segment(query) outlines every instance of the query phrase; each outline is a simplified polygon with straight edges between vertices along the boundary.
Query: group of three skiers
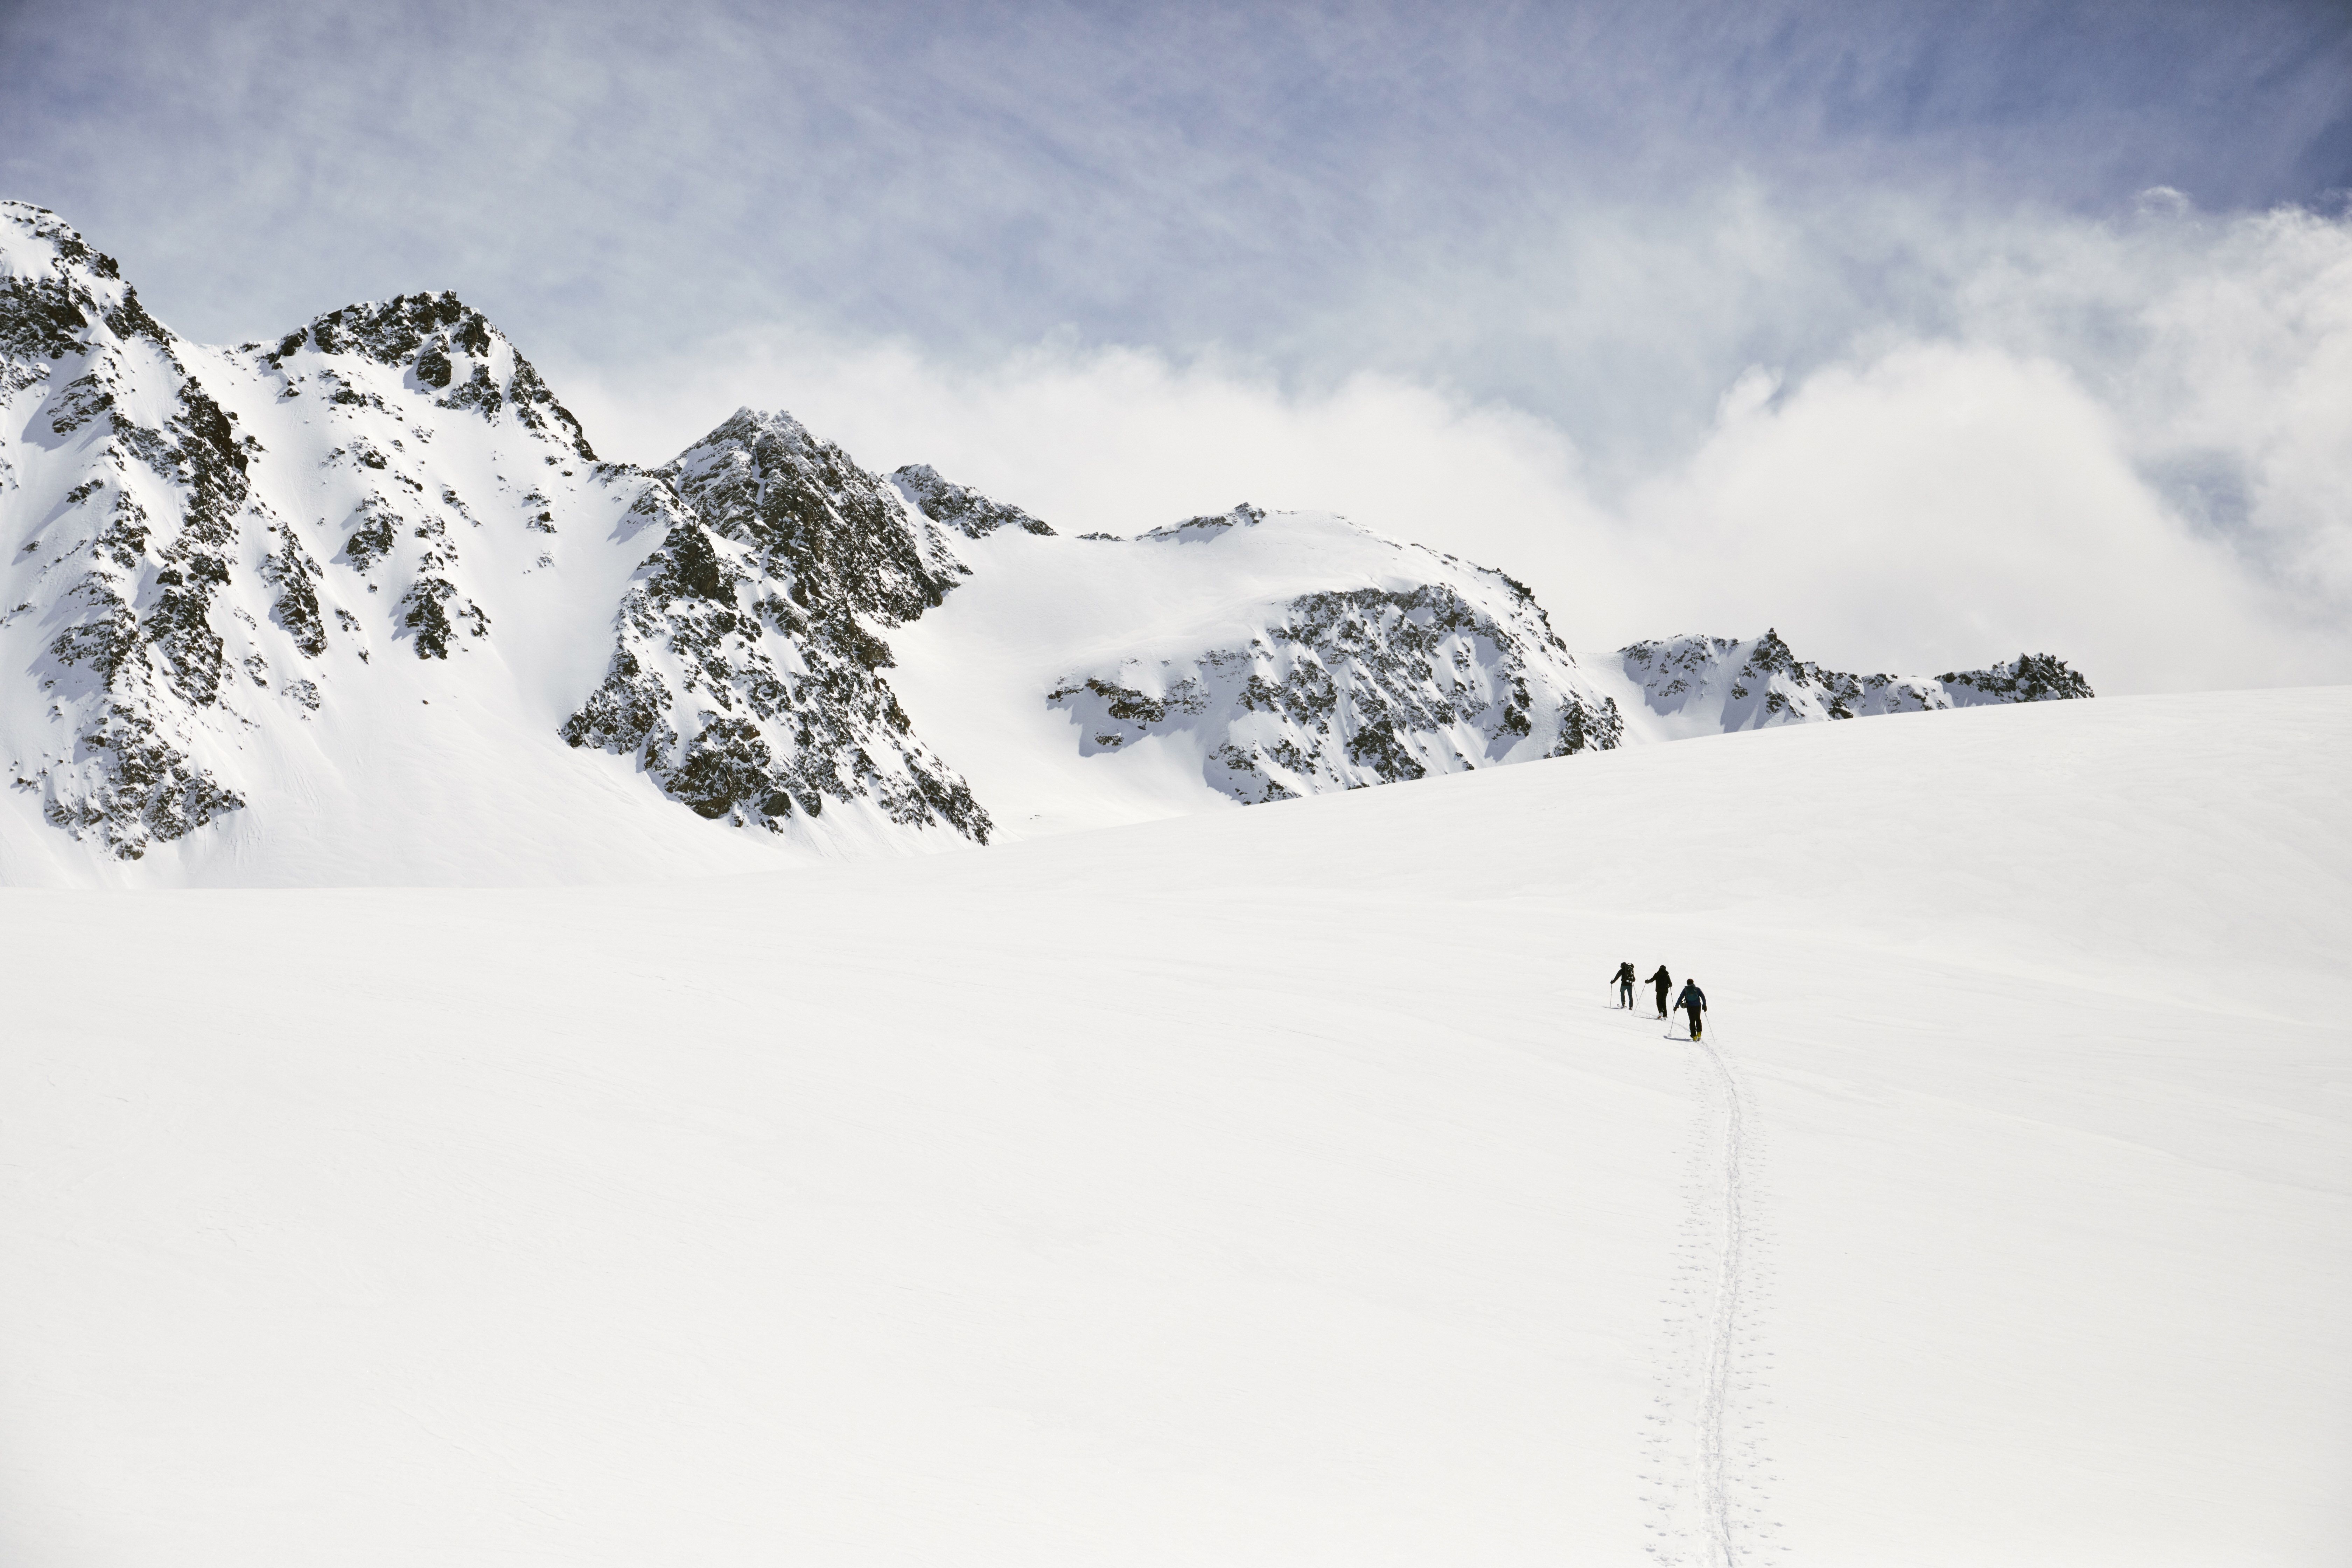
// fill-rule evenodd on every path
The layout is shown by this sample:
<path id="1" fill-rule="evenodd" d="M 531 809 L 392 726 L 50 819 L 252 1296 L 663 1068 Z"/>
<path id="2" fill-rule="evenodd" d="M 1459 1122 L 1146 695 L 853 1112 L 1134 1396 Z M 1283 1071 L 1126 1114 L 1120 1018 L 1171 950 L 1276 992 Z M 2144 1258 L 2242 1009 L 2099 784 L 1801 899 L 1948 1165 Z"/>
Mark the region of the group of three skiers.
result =
<path id="1" fill-rule="evenodd" d="M 1687 1015 L 1690 1038 L 1696 1041 L 1702 1037 L 1702 1016 L 1706 1007 L 1706 996 L 1694 981 L 1687 980 L 1672 1005 Z M 1664 1019 L 1668 1014 L 1668 996 L 1674 983 L 1665 966 L 1661 964 L 1647 982 L 1654 987 L 1658 1017 Z M 1633 1008 L 1636 981 L 1634 966 L 1630 961 L 1621 963 L 1613 978 L 1618 985 L 1622 1007 Z"/>

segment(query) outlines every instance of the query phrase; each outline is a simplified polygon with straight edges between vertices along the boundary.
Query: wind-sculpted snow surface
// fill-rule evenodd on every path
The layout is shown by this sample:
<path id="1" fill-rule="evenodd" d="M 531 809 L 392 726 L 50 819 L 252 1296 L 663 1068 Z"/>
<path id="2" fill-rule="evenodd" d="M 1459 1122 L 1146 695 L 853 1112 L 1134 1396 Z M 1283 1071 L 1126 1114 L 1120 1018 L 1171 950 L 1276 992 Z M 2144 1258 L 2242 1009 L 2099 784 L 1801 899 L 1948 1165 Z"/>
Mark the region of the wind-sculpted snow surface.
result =
<path id="1" fill-rule="evenodd" d="M 1902 712 L 1946 710 L 1999 703 L 2091 698 L 2094 694 L 2085 679 L 2053 656 L 2031 654 L 1990 668 L 1936 676 L 1853 675 L 1799 659 L 1774 630 L 1746 641 L 1694 635 L 1636 643 L 1618 651 L 1622 676 L 1637 689 L 1640 708 L 1671 727 L 1670 734 L 1719 732 Z"/>

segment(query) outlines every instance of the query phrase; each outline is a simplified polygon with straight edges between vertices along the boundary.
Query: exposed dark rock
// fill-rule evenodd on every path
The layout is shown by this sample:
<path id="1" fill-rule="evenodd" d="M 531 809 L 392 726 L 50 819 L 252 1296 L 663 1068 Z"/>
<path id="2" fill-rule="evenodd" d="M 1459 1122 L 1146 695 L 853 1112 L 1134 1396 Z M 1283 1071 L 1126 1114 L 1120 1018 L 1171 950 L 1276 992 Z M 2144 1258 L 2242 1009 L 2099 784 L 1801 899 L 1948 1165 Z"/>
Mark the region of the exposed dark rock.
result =
<path id="1" fill-rule="evenodd" d="M 1208 754 L 1207 782 L 1245 804 L 1503 762 L 1533 737 L 1549 756 L 1614 747 L 1623 728 L 1612 700 L 1591 694 L 1531 599 L 1503 591 L 1503 618 L 1446 584 L 1432 582 L 1406 591 L 1372 588 L 1306 595 L 1268 611 L 1264 629 L 1246 646 L 1214 648 L 1153 667 L 1129 660 L 1121 675 L 1072 676 L 1047 693 L 1047 700 L 1080 720 L 1082 752 L 1113 752 L 1151 734 L 1195 731 Z M 1204 521 L 1225 527 L 1252 525 L 1238 516 Z M 1130 668 L 1156 690 L 1124 677 Z"/>
<path id="2" fill-rule="evenodd" d="M 787 417 L 743 412 L 651 480 L 628 517 L 667 527 L 622 606 L 618 643 L 605 680 L 562 729 L 567 742 L 632 754 L 665 790 L 703 816 L 778 823 L 793 809 L 816 816 L 826 798 L 873 801 L 896 823 L 944 826 L 984 843 L 992 825 L 961 780 L 925 751 L 880 673 L 892 660 L 883 632 L 936 605 L 963 572 L 929 521 L 910 516 L 893 491 Z"/>
<path id="3" fill-rule="evenodd" d="M 473 364 L 470 376 L 438 401 L 440 406 L 478 410 L 487 418 L 495 419 L 504 405 L 504 395 L 487 365 L 478 362 Z"/>
<path id="4" fill-rule="evenodd" d="M 49 276 L 0 278 L 0 397 L 47 380 L 51 362 L 89 351 L 93 345 L 93 331 L 110 312 L 121 312 L 129 290 L 118 289 L 119 274 L 112 260 L 95 252 L 52 212 L 20 203 L 0 204 L 0 219 L 56 248 L 58 268 Z M 147 319 L 133 300 L 131 312 L 121 312 L 123 326 L 137 333 Z"/>
<path id="5" fill-rule="evenodd" d="M 526 427 L 556 441 L 584 461 L 596 458 L 576 418 L 559 402 L 533 365 L 512 348 L 481 313 L 465 305 L 453 292 L 401 295 L 388 301 L 354 304 L 319 317 L 303 331 L 289 335 L 268 358 L 280 366 L 308 343 L 327 355 L 349 354 L 413 373 L 419 386 L 443 392 L 440 406 L 472 410 L 493 421 L 507 412 Z M 331 395 L 335 401 L 381 405 L 381 400 L 344 385 Z M 511 363 L 501 375 L 492 365 L 496 346 L 504 343 Z M 469 363 L 463 379 L 458 379 L 456 362 L 461 357 Z"/>
<path id="6" fill-rule="evenodd" d="M 1948 688 L 1967 689 L 1987 702 L 2018 702 L 2090 699 L 2095 695 L 2085 678 L 2053 655 L 2021 653 L 2017 659 L 1970 671 L 1945 673 L 1937 679 Z"/>
<path id="7" fill-rule="evenodd" d="M 208 622 L 212 597 L 230 581 L 231 554 L 238 537 L 237 519 L 250 499 L 247 455 L 235 437 L 230 418 L 194 380 L 181 384 L 179 411 L 170 424 L 177 439 L 155 466 L 161 475 L 187 488 L 178 535 L 162 553 L 156 602 L 144 615 L 149 639 L 166 658 L 170 679 L 184 700 L 201 706 L 214 701 L 222 672 L 223 641 Z"/>
<path id="8" fill-rule="evenodd" d="M 1138 538 L 1142 541 L 1168 542 L 1196 542 L 1213 539 L 1232 529 L 1255 527 L 1263 523 L 1268 514 L 1264 509 L 1244 501 L 1227 513 L 1195 516 L 1176 523 L 1150 531 Z"/>
<path id="9" fill-rule="evenodd" d="M 169 353 L 172 346 L 171 334 L 147 312 L 138 300 L 135 289 L 125 287 L 121 300 L 105 313 L 103 318 L 108 327 L 121 338 L 143 337 L 162 347 Z"/>
<path id="10" fill-rule="evenodd" d="M 2091 697 L 2091 688 L 2081 675 L 2050 655 L 2023 655 L 2011 663 L 1933 678 L 1841 672 L 1798 658 L 1773 629 L 1751 642 L 1698 636 L 1640 642 L 1620 650 L 1626 675 L 1643 688 L 1647 705 L 1657 713 L 1673 716 L 1723 692 L 1722 728 L 1727 730 L 2005 702 Z"/>
<path id="11" fill-rule="evenodd" d="M 47 820 L 77 838 L 94 838 L 118 859 L 139 859 L 157 842 L 169 842 L 221 816 L 242 808 L 246 803 L 167 739 L 150 718 L 118 703 L 79 736 L 73 755 L 26 783 L 44 789 L 43 812 Z"/>
<path id="12" fill-rule="evenodd" d="M 447 658 L 453 635 L 461 629 L 469 637 L 481 637 L 488 635 L 488 616 L 443 577 L 425 577 L 412 584 L 401 600 L 399 625 L 414 637 L 414 648 L 418 658 Z"/>
<path id="13" fill-rule="evenodd" d="M 76 379 L 50 404 L 52 434 L 62 436 L 73 434 L 101 416 L 109 416 L 114 402 L 111 379 L 95 369 Z"/>
<path id="14" fill-rule="evenodd" d="M 0 280 L 0 357 L 13 361 L 56 360 L 84 350 L 91 319 L 83 307 L 87 300 L 63 278 L 25 279 L 14 277 Z M 28 384 L 41 377 L 34 374 L 18 384 Z"/>
<path id="15" fill-rule="evenodd" d="M 956 529 L 970 538 L 982 538 L 1005 526 L 1016 526 L 1032 534 L 1051 536 L 1055 531 L 1021 509 L 993 500 L 975 490 L 946 481 L 929 465 L 908 465 L 894 471 L 890 479 L 904 498 L 933 521 Z"/>
<path id="16" fill-rule="evenodd" d="M 1622 716 L 1613 698 L 1602 697 L 1597 702 L 1579 701 L 1564 705 L 1562 733 L 1550 756 L 1565 756 L 1590 750 L 1612 750 L 1622 744 L 1623 736 Z"/>
<path id="17" fill-rule="evenodd" d="M 659 673 L 644 669 L 634 655 L 625 647 L 615 655 L 605 680 L 566 721 L 560 731 L 568 744 L 628 754 L 638 752 L 650 741 L 657 741 L 666 749 L 677 737 L 666 721 L 674 699 Z"/>
<path id="18" fill-rule="evenodd" d="M 790 795 L 774 783 L 775 764 L 758 725 L 749 718 L 702 710 L 698 714 L 698 732 L 662 780 L 669 792 L 706 819 L 724 816 L 740 802 L 765 802 Z"/>
<path id="19" fill-rule="evenodd" d="M 787 585 L 791 598 L 822 618 L 853 612 L 871 616 L 887 626 L 911 620 L 940 602 L 961 574 L 943 540 L 911 525 L 895 490 L 858 468 L 838 446 L 816 440 L 787 416 L 761 416 L 742 410 L 662 472 L 715 533 L 753 549 L 767 576 Z"/>

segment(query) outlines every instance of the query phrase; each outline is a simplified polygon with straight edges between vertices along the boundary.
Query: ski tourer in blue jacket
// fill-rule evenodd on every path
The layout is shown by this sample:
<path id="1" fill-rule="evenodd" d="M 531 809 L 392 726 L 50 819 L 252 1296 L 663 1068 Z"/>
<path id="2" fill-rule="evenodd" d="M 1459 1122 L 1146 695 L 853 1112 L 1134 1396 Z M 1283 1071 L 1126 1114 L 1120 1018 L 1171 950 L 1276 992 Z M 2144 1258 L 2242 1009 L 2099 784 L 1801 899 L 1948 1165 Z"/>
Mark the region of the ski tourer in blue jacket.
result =
<path id="1" fill-rule="evenodd" d="M 1702 1037 L 1702 1016 L 1707 1005 L 1704 993 L 1693 980 L 1687 980 L 1676 999 L 1675 1006 L 1685 1012 L 1688 1021 L 1690 1037 L 1695 1041 Z"/>

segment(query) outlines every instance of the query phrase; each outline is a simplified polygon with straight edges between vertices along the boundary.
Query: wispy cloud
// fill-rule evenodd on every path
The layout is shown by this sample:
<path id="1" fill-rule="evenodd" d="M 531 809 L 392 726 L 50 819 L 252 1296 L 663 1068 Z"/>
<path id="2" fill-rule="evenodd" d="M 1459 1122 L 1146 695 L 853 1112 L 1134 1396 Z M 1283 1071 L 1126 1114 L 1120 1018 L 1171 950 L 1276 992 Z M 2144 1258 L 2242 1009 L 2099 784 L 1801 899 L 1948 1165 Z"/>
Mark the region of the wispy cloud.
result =
<path id="1" fill-rule="evenodd" d="M 1330 305 L 1390 275 L 1444 278 L 1466 260 L 1521 250 L 1599 216 L 1677 209 L 1738 179 L 1825 206 L 1875 194 L 1969 208 L 2111 208 L 2147 184 L 2174 184 L 2208 210 L 2265 205 L 2352 179 L 2352 26 L 2336 8 L 2250 0 L 2243 6 L 1776 4 L 1749 6 L 972 6 L 157 5 L 138 0 L 32 1 L 0 24 L 0 172 L 16 190 L 141 242 L 140 272 L 195 331 L 257 334 L 365 287 L 468 286 L 530 339 L 630 353 L 744 315 L 916 335 L 944 349 L 992 352 L 1066 325 L 1097 342 L 1320 347 Z"/>

